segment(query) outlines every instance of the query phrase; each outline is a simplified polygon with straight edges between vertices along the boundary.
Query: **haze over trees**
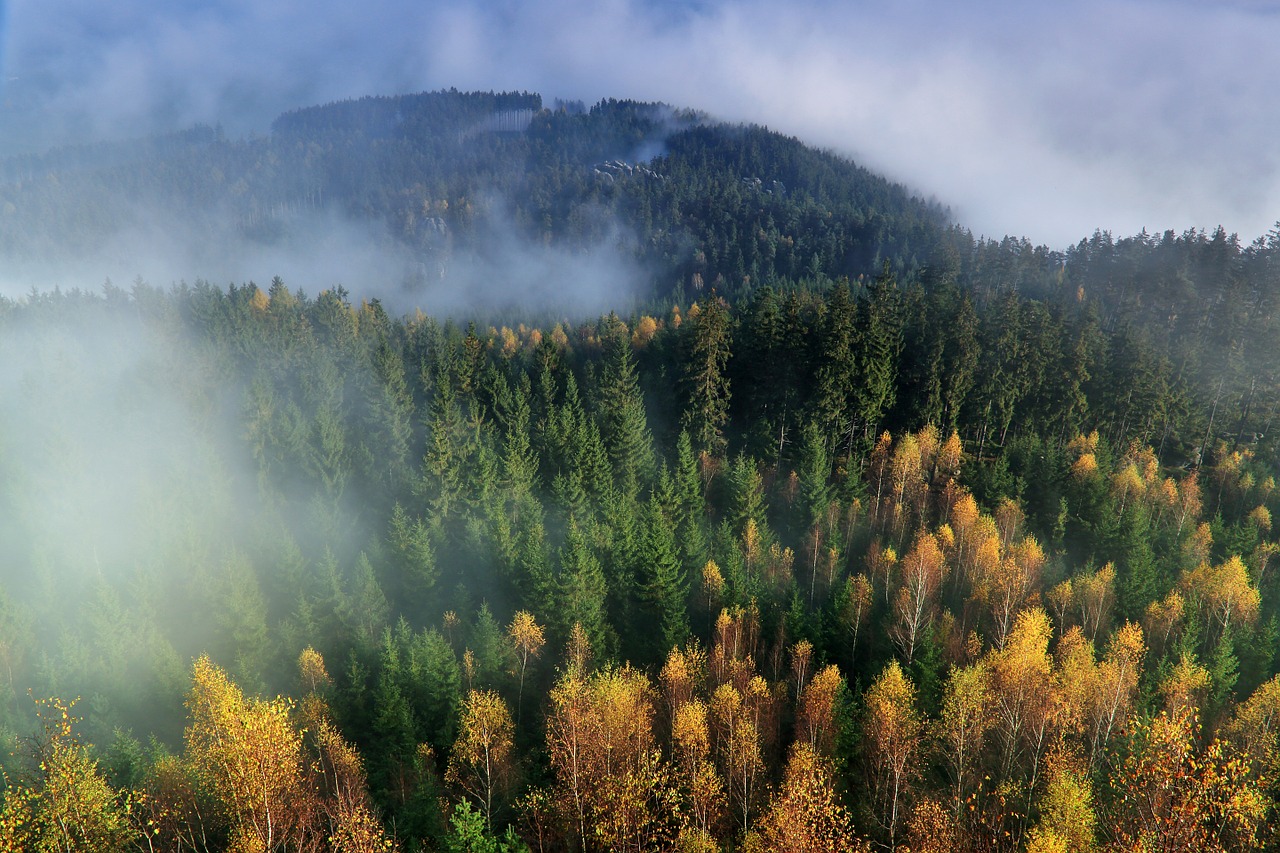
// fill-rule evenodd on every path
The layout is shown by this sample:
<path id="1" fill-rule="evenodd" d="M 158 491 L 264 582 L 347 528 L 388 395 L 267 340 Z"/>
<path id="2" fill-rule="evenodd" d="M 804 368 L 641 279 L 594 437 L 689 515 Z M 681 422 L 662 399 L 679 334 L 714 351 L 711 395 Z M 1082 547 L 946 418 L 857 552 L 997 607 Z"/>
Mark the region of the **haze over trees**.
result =
<path id="1" fill-rule="evenodd" d="M 121 211 L 143 202 L 243 242 L 287 244 L 309 206 L 375 224 L 382 246 L 412 260 L 383 301 L 319 280 L 35 290 L 0 300 L 0 730 L 7 742 L 0 849 L 225 851 L 812 850 L 1250 850 L 1275 844 L 1280 666 L 1277 410 L 1280 400 L 1280 232 L 1246 243 L 1219 231 L 1087 237 L 1061 253 L 1016 240 L 976 240 L 937 208 L 841 159 L 761 129 L 731 127 L 662 106 L 609 101 L 590 109 L 544 109 L 539 96 L 447 93 L 346 102 L 284 115 L 266 139 L 228 140 L 215 131 L 0 163 L 3 251 L 28 262 L 110 241 Z M 605 244 L 621 269 L 645 271 L 613 314 L 537 305 L 436 315 L 387 307 L 444 285 L 466 253 L 484 253 L 490 239 L 589 254 Z"/>

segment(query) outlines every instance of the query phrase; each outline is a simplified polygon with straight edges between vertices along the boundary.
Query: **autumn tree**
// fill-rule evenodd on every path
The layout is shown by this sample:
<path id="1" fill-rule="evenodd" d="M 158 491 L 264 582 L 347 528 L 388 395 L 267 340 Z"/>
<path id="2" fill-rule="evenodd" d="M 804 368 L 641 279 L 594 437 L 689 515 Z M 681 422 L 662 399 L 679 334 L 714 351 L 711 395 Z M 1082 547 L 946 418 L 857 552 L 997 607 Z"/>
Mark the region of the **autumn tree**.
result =
<path id="1" fill-rule="evenodd" d="M 681 703 L 676 710 L 672 728 L 673 756 L 687 799 L 694 829 L 706 837 L 710 837 L 722 817 L 726 804 L 726 797 L 723 781 L 710 759 L 711 737 L 707 704 L 697 699 Z"/>
<path id="2" fill-rule="evenodd" d="M 1028 850 L 1052 850 L 1059 849 L 1076 853 L 1092 853 L 1096 848 L 1096 818 L 1092 785 L 1087 771 L 1066 751 L 1059 751 L 1048 757 L 1045 789 L 1038 802 L 1040 818 L 1029 834 Z"/>
<path id="3" fill-rule="evenodd" d="M 992 642 L 997 647 L 1003 647 L 1017 615 L 1038 584 L 1039 575 L 1045 561 L 1044 553 L 1035 539 L 1029 536 L 1001 548 L 1003 554 L 991 560 L 991 565 L 983 571 L 975 583 L 975 594 L 985 605 L 993 627 Z M 986 544 L 993 544 L 989 538 Z"/>
<path id="4" fill-rule="evenodd" d="M 474 799 L 481 810 L 487 826 L 491 829 L 496 797 L 502 796 L 509 787 L 513 767 L 512 756 L 514 727 L 505 701 L 496 692 L 471 690 L 463 702 L 458 735 L 445 779 Z"/>
<path id="5" fill-rule="evenodd" d="M 326 714 L 316 716 L 308 723 L 314 742 L 315 759 L 310 768 L 310 776 L 319 776 L 318 782 L 312 781 L 319 790 L 321 810 L 325 817 L 327 826 L 322 836 L 328 839 L 335 853 L 391 853 L 398 848 L 393 838 L 389 837 L 373 807 L 369 794 L 363 764 L 354 747 L 340 733 Z"/>
<path id="6" fill-rule="evenodd" d="M 837 735 L 844 683 L 843 677 L 836 665 L 828 665 L 817 672 L 804 688 L 799 697 L 797 716 L 797 741 L 807 743 L 819 756 L 831 756 L 834 750 Z"/>
<path id="7" fill-rule="evenodd" d="M 637 851 L 670 842 L 679 833 L 676 811 L 677 792 L 653 738 L 654 690 L 647 677 L 632 668 L 609 668 L 587 676 L 572 667 L 552 691 L 552 706 L 547 718 L 547 746 L 564 813 L 575 823 L 579 840 L 584 846 L 612 850 Z"/>
<path id="8" fill-rule="evenodd" d="M 292 849 L 318 829 L 318 803 L 305 784 L 301 734 L 291 722 L 292 704 L 288 699 L 263 700 L 248 698 L 206 656 L 196 660 L 187 704 L 192 720 L 185 733 L 185 755 L 201 784 L 206 785 L 229 819 L 232 844 L 249 845 L 270 853 Z"/>
<path id="9" fill-rule="evenodd" d="M 1098 666 L 1090 694 L 1089 711 L 1089 756 L 1091 763 L 1097 764 L 1114 735 L 1126 728 L 1129 714 L 1137 693 L 1146 649 L 1141 628 L 1133 623 L 1127 623 L 1113 634 L 1104 657 Z"/>
<path id="10" fill-rule="evenodd" d="M 900 583 L 893 604 L 894 622 L 890 632 L 908 663 L 912 661 L 918 644 L 935 617 L 937 597 L 948 572 L 948 566 L 936 536 L 922 530 L 917 536 L 912 549 L 901 561 Z"/>
<path id="11" fill-rule="evenodd" d="M 1257 849 L 1266 810 L 1266 801 L 1250 773 L 1249 763 L 1234 754 L 1224 741 L 1214 738 L 1204 748 L 1199 745 L 1199 727 L 1194 714 L 1184 707 L 1172 714 L 1163 714 L 1134 728 L 1131 747 L 1109 782 L 1114 792 L 1105 824 L 1118 849 L 1243 851 Z"/>
<path id="12" fill-rule="evenodd" d="M 530 612 L 521 610 L 516 613 L 507 629 L 507 634 L 515 649 L 520 666 L 517 706 L 517 718 L 519 718 L 522 707 L 523 686 L 529 660 L 538 656 L 545 643 L 544 631 Z"/>
<path id="13" fill-rule="evenodd" d="M 828 759 L 824 758 L 807 743 L 799 742 L 792 749 L 779 790 L 759 822 L 756 832 L 748 835 L 744 848 L 749 851 L 794 851 L 798 853 L 845 853 L 859 848 L 848 811 L 834 798 L 836 777 Z"/>
<path id="14" fill-rule="evenodd" d="M 980 660 L 971 666 L 960 668 L 953 667 L 944 689 L 940 717 L 934 725 L 936 739 L 952 782 L 952 817 L 957 820 L 961 819 L 964 805 L 973 785 L 986 740 L 994 722 L 990 705 L 991 677 L 988 661 Z"/>
<path id="15" fill-rule="evenodd" d="M 906 813 L 907 794 L 918 769 L 923 723 L 916 708 L 916 696 L 914 686 L 897 661 L 893 659 L 866 691 L 863 730 L 866 757 L 872 792 L 877 808 L 877 816 L 887 835 L 890 849 L 895 845 L 899 827 Z"/>
<path id="16" fill-rule="evenodd" d="M 668 721 L 674 726 L 675 717 L 683 706 L 693 701 L 702 691 L 706 679 L 707 655 L 695 643 L 684 647 L 673 647 L 669 653 L 659 676 L 663 698 L 668 710 Z"/>
<path id="17" fill-rule="evenodd" d="M 1115 600 L 1115 565 L 1109 562 L 1098 570 L 1079 575 L 1072 580 L 1073 602 L 1078 613 L 1082 629 L 1090 640 L 1097 642 L 1099 633 L 1106 628 Z"/>
<path id="18" fill-rule="evenodd" d="M 587 820 L 590 813 L 592 788 L 594 781 L 591 750 L 593 742 L 599 737 L 599 721 L 592 712 L 591 697 L 585 674 L 576 667 L 572 667 L 553 689 L 550 698 L 552 711 L 547 715 L 546 736 L 549 763 L 556 775 L 560 809 L 572 823 L 579 843 L 586 844 Z"/>
<path id="19" fill-rule="evenodd" d="M 1175 589 L 1170 591 L 1163 600 L 1154 600 L 1148 604 L 1144 615 L 1143 624 L 1146 634 L 1152 646 L 1153 654 L 1162 654 L 1168 649 L 1178 635 L 1186 614 L 1185 601 L 1182 595 Z"/>
<path id="20" fill-rule="evenodd" d="M 733 684 L 725 683 L 716 688 L 712 695 L 710 709 L 713 722 L 714 741 L 729 795 L 729 803 L 740 831 L 745 835 L 760 796 L 765 768 L 759 722 L 746 698 Z"/>
<path id="21" fill-rule="evenodd" d="M 992 705 L 995 721 L 994 730 L 1001 742 L 1002 772 L 1007 778 L 1021 758 L 1026 761 L 1030 786 L 1034 787 L 1040 760 L 1046 747 L 1056 711 L 1053 678 L 1053 665 L 1048 649 L 1051 630 L 1047 616 L 1042 609 L 1023 610 L 1017 618 L 1004 648 L 990 653 L 992 681 Z"/>
<path id="22" fill-rule="evenodd" d="M 71 714 L 74 704 L 51 698 L 35 702 L 41 730 L 33 743 L 35 768 L 26 779 L 17 782 L 5 776 L 4 802 L 0 809 L 0 850 L 15 853 L 56 853 L 112 853 L 134 849 L 135 844 L 145 845 L 154 840 L 154 828 L 131 819 L 135 799 L 127 792 L 117 791 L 107 782 L 88 748 L 72 732 L 79 720 Z"/>
<path id="23" fill-rule="evenodd" d="M 1180 585 L 1188 599 L 1198 604 L 1212 629 L 1210 642 L 1230 632 L 1234 626 L 1251 624 L 1257 618 L 1260 604 L 1260 593 L 1251 583 L 1246 566 L 1240 556 L 1231 556 L 1222 564 L 1213 566 L 1206 562 L 1183 574 Z"/>
<path id="24" fill-rule="evenodd" d="M 860 573 L 848 578 L 843 593 L 840 611 L 841 622 L 849 637 L 849 658 L 851 664 L 855 660 L 859 635 L 871 611 L 873 591 L 872 584 L 865 574 Z"/>

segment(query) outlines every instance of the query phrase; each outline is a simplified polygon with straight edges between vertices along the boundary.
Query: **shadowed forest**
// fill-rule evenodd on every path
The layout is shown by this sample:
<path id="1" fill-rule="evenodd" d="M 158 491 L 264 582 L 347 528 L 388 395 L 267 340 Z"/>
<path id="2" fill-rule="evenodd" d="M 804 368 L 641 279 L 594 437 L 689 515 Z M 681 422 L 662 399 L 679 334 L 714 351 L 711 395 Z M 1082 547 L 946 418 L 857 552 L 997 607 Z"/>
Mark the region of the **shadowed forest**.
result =
<path id="1" fill-rule="evenodd" d="M 44 269 L 50 258 L 120 250 L 121 224 L 144 208 L 224 247 L 305 245 L 312 209 L 361 225 L 394 265 L 382 291 L 356 296 L 332 280 L 40 288 L 0 299 L 0 709 L 5 779 L 0 850 L 173 851 L 1011 851 L 1252 850 L 1273 846 L 1280 781 L 1280 492 L 1280 316 L 1280 232 L 1246 243 L 1221 231 L 1087 237 L 1065 251 L 972 237 L 940 208 L 839 158 L 778 135 L 652 104 L 543 105 L 539 96 L 447 93 L 331 104 L 282 116 L 267 139 L 226 140 L 218 130 L 0 162 L 0 249 L 20 269 Z M 565 288 L 581 305 L 489 295 L 519 288 L 502 266 L 475 267 L 498 241 L 522 260 L 544 251 L 599 260 Z"/>

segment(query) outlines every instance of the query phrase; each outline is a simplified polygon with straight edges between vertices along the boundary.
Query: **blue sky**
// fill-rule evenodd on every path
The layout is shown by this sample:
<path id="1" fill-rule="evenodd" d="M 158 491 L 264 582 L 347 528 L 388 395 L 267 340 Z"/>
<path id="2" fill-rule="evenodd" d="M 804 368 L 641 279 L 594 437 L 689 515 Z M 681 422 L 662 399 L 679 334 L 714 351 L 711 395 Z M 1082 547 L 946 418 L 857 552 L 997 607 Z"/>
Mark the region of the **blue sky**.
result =
<path id="1" fill-rule="evenodd" d="M 125 137 L 202 122 L 221 122 L 230 132 L 265 132 L 273 115 L 287 108 L 348 97 L 443 88 L 520 89 L 590 102 L 606 96 L 662 100 L 729 119 L 760 123 L 843 153 L 950 206 L 961 222 L 983 236 L 1024 235 L 1059 249 L 1102 227 L 1122 236 L 1148 230 L 1226 227 L 1250 241 L 1280 220 L 1280 108 L 1273 92 L 1280 78 L 1280 3 L 1157 0 L 1064 3 L 968 3 L 717 0 L 681 4 L 672 0 L 443 0 L 203 0 L 9 0 L 0 61 L 0 147 L 12 151 L 50 142 Z"/>

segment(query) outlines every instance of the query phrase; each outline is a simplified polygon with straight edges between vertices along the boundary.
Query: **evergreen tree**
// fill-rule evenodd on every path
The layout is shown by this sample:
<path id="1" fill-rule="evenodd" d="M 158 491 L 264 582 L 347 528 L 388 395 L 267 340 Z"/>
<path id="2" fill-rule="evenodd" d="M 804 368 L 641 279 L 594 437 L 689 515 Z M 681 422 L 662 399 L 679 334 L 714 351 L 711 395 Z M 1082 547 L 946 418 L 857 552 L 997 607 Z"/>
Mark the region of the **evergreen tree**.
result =
<path id="1" fill-rule="evenodd" d="M 576 624 L 581 626 L 591 646 L 599 656 L 606 658 L 611 656 L 616 645 L 614 629 L 608 622 L 607 605 L 609 591 L 600 562 L 588 544 L 583 531 L 574 523 L 568 527 L 565 545 L 560 549 L 559 564 L 558 600 L 554 612 L 557 632 L 561 638 L 568 638 L 571 628 Z"/>
<path id="2" fill-rule="evenodd" d="M 630 338 L 625 325 L 614 315 L 610 315 L 603 331 L 604 359 L 598 384 L 598 403 L 601 437 L 608 452 L 620 488 L 633 495 L 652 478 L 654 465 L 652 439 L 647 423 L 644 401 L 640 391 Z"/>
<path id="3" fill-rule="evenodd" d="M 671 521 L 655 495 L 649 500 L 644 513 L 644 546 L 641 559 L 646 568 L 646 597 L 654 617 L 655 632 L 651 635 L 650 660 L 660 660 L 671 649 L 680 646 L 689 635 L 688 607 L 689 587 L 688 575 L 681 564 Z"/>
<path id="4" fill-rule="evenodd" d="M 900 358 L 903 344 L 901 297 L 895 279 L 887 263 L 882 271 L 868 287 L 858 306 L 859 324 L 857 343 L 856 378 L 854 401 L 855 428 L 861 431 L 859 435 L 850 434 L 851 441 L 856 438 L 866 450 L 883 419 L 895 403 Z"/>
<path id="5" fill-rule="evenodd" d="M 689 431 L 691 440 L 698 451 L 715 456 L 723 455 L 727 442 L 724 432 L 727 423 L 730 392 L 726 367 L 730 356 L 732 335 L 731 321 L 727 307 L 714 294 L 690 310 L 687 350 L 684 360 L 684 387 L 687 402 L 681 425 Z"/>

